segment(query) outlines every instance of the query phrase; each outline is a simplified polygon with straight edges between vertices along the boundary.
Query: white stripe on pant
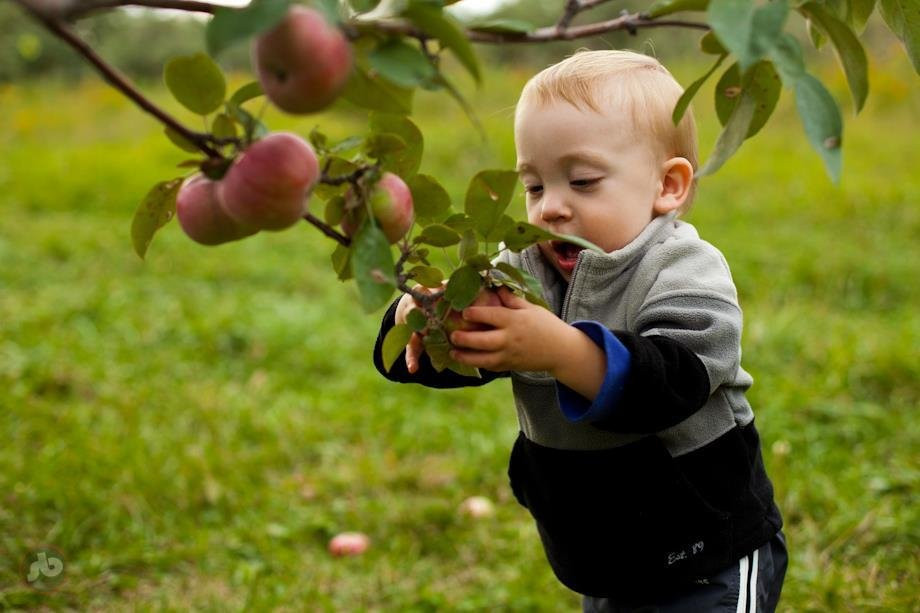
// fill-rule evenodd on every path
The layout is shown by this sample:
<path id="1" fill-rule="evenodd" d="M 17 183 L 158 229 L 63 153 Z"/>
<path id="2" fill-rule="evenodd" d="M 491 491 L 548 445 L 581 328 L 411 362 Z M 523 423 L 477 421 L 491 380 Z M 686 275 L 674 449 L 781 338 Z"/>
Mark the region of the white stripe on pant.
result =
<path id="1" fill-rule="evenodd" d="M 747 555 L 739 561 L 739 593 L 736 613 L 745 613 L 745 605 L 747 600 L 748 576 L 748 570 L 749 560 Z"/>

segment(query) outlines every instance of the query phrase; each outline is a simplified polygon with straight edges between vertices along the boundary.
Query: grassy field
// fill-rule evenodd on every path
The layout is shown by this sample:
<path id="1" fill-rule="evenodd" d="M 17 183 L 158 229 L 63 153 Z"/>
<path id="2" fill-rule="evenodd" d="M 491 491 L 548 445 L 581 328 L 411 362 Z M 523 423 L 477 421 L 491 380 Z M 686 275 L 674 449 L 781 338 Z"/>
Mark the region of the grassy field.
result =
<path id="1" fill-rule="evenodd" d="M 512 500 L 505 467 L 517 426 L 507 381 L 480 389 L 442 392 L 384 382 L 369 360 L 380 316 L 361 313 L 353 285 L 339 285 L 327 261 L 334 245 L 306 226 L 215 248 L 197 247 L 172 223 L 157 236 L 144 263 L 132 253 L 128 229 L 135 205 L 154 181 L 173 176 L 184 155 L 170 147 L 156 125 L 101 84 L 0 88 L 0 609 L 161 610 L 577 610 L 580 599 L 553 579 L 528 514 Z M 745 364 L 757 382 L 750 392 L 790 543 L 791 564 L 781 605 L 783 611 L 918 611 L 920 531 L 920 428 L 915 421 L 920 399 L 920 180 L 916 169 L 920 82 L 901 59 L 875 63 L 869 107 L 846 124 L 844 181 L 831 186 L 802 134 L 787 91 L 775 118 L 717 176 L 704 180 L 690 218 L 730 261 L 745 311 Z M 511 106 L 525 74 L 490 77 L 475 101 L 491 139 L 484 144 L 447 98 L 423 97 L 417 120 L 429 136 L 423 170 L 440 176 L 458 203 L 469 178 L 480 167 L 512 166 Z M 65 559 L 64 580 L 54 591 L 35 590 L 24 583 L 22 562 L 38 546 L 53 546 Z M 362 114 L 346 111 L 295 122 L 269 113 L 268 124 L 307 132 L 318 122 L 337 135 L 360 129 Z M 327 539 L 342 530 L 365 530 L 374 541 L 367 556 L 333 560 L 325 551 Z M 458 514 L 457 505 L 469 495 L 486 495 L 496 502 L 495 517 L 475 522 Z M 706 151 L 717 134 L 708 99 L 698 113 Z M 676 71 L 686 84 L 700 69 Z M 843 82 L 834 83 L 839 100 L 847 100 Z M 177 113 L 160 90 L 152 93 Z"/>

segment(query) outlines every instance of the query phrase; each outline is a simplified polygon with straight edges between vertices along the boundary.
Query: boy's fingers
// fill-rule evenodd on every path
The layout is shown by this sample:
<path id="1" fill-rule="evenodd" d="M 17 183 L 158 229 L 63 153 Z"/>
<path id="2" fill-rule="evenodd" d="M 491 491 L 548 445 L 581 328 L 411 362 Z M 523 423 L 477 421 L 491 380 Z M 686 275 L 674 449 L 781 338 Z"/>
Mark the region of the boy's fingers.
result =
<path id="1" fill-rule="evenodd" d="M 462 311 L 462 316 L 464 320 L 471 322 L 481 323 L 497 327 L 502 327 L 508 321 L 507 314 L 507 309 L 498 307 L 482 306 L 470 306 Z"/>
<path id="2" fill-rule="evenodd" d="M 505 287 L 500 287 L 497 293 L 503 305 L 509 308 L 524 308 L 530 304 L 524 299 L 518 296 Z"/>
<path id="3" fill-rule="evenodd" d="M 473 331 L 467 331 L 457 330 L 451 334 L 450 339 L 453 346 L 482 351 L 494 351 L 503 347 L 505 335 L 503 331 L 499 330 Z"/>
<path id="4" fill-rule="evenodd" d="M 495 369 L 499 366 L 500 355 L 494 353 L 475 351 L 468 351 L 455 349 L 450 352 L 451 357 L 459 363 L 478 368 Z"/>
<path id="5" fill-rule="evenodd" d="M 416 332 L 412 334 L 412 335 L 406 348 L 406 362 L 407 370 L 411 373 L 415 373 L 418 369 L 419 360 L 424 350 L 424 347 L 421 335 Z"/>

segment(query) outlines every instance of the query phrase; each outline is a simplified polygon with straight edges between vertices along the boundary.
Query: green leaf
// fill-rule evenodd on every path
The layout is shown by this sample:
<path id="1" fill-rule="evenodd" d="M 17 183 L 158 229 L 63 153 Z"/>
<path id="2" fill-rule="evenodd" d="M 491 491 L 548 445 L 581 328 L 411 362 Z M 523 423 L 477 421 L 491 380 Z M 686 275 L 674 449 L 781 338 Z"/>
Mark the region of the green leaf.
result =
<path id="1" fill-rule="evenodd" d="M 790 34 L 784 33 L 769 52 L 769 56 L 779 73 L 786 87 L 794 87 L 795 82 L 806 72 L 801 47 L 797 39 Z"/>
<path id="2" fill-rule="evenodd" d="M 228 112 L 239 124 L 243 126 L 246 142 L 251 142 L 266 136 L 269 132 L 268 128 L 259 120 L 240 106 L 231 103 L 227 103 L 226 108 Z"/>
<path id="3" fill-rule="evenodd" d="M 418 309 L 410 310 L 406 317 L 407 323 L 412 330 L 418 332 L 423 332 L 428 325 L 428 319 L 422 311 Z"/>
<path id="4" fill-rule="evenodd" d="M 709 0 L 659 0 L 648 9 L 647 14 L 649 18 L 656 18 L 682 11 L 702 11 L 706 10 L 709 4 Z"/>
<path id="5" fill-rule="evenodd" d="M 744 76 L 742 83 L 737 64 L 729 68 L 723 76 L 715 90 L 717 114 L 723 126 L 727 123 L 740 99 L 741 95 L 745 93 L 753 97 L 755 104 L 754 116 L 751 121 L 748 133 L 745 138 L 749 138 L 758 132 L 765 124 L 776 107 L 781 91 L 781 81 L 772 64 L 762 60 L 750 68 Z"/>
<path id="6" fill-rule="evenodd" d="M 488 233 L 480 234 L 483 241 L 490 242 L 495 242 L 502 241 L 508 232 L 516 223 L 512 217 L 506 214 L 502 214 L 502 215 L 496 224 L 490 229 Z"/>
<path id="7" fill-rule="evenodd" d="M 403 12 L 403 16 L 407 18 L 421 30 L 430 36 L 439 40 L 443 47 L 449 48 L 478 84 L 481 79 L 480 71 L 477 58 L 471 44 L 461 26 L 451 15 L 445 13 L 441 7 L 421 0 L 410 0 L 408 7 Z"/>
<path id="8" fill-rule="evenodd" d="M 281 21 L 287 13 L 290 2 L 286 0 L 253 0 L 248 5 L 241 8 L 217 8 L 212 19 L 207 23 L 205 35 L 208 52 L 212 55 L 216 56 L 237 42 L 241 42 L 249 39 L 256 35 L 273 27 Z"/>
<path id="9" fill-rule="evenodd" d="M 420 233 L 413 241 L 417 243 L 426 244 L 437 247 L 445 247 L 457 244 L 461 239 L 461 235 L 456 231 L 445 225 L 439 224 L 433 224 L 424 227 Z"/>
<path id="10" fill-rule="evenodd" d="M 174 216 L 176 208 L 176 198 L 183 181 L 182 177 L 160 182 L 153 186 L 143 199 L 136 210 L 132 221 L 131 230 L 132 243 L 135 251 L 140 258 L 144 259 L 147 250 L 156 232 Z"/>
<path id="11" fill-rule="evenodd" d="M 486 254 L 480 253 L 469 256 L 465 261 L 465 263 L 480 272 L 484 272 L 492 269 L 492 262 Z"/>
<path id="12" fill-rule="evenodd" d="M 511 279 L 519 283 L 522 288 L 526 285 L 525 279 L 521 270 L 506 262 L 499 262 L 494 265 L 498 270 Z"/>
<path id="13" fill-rule="evenodd" d="M 711 0 L 708 8 L 707 19 L 721 43 L 737 57 L 743 71 L 757 61 L 770 49 L 782 32 L 783 25 L 788 13 L 788 6 L 785 0 L 774 0 L 760 7 L 750 0 Z"/>
<path id="14" fill-rule="evenodd" d="M 389 81 L 379 74 L 371 72 L 360 64 L 355 66 L 351 76 L 341 95 L 346 100 L 362 108 L 390 113 L 411 114 L 412 108 L 413 90 L 401 87 Z"/>
<path id="15" fill-rule="evenodd" d="M 239 106 L 248 101 L 260 96 L 264 95 L 264 93 L 259 82 L 253 81 L 242 86 L 232 94 L 229 100 L 232 104 Z"/>
<path id="16" fill-rule="evenodd" d="M 414 267 L 408 271 L 408 276 L 423 286 L 429 288 L 439 288 L 444 281 L 446 275 L 438 268 L 430 266 L 420 266 Z"/>
<path id="17" fill-rule="evenodd" d="M 880 0 L 879 6 L 881 15 L 892 32 L 900 39 L 904 46 L 907 54 L 916 72 L 920 75 L 920 4 L 915 0 Z"/>
<path id="18" fill-rule="evenodd" d="M 820 49 L 826 41 L 826 38 L 816 24 L 810 20 L 806 20 L 806 27 L 807 33 L 815 49 Z"/>
<path id="19" fill-rule="evenodd" d="M 234 138 L 237 136 L 236 125 L 232 118 L 225 114 L 221 113 L 216 116 L 212 122 L 211 131 L 214 137 L 221 139 L 222 138 Z"/>
<path id="20" fill-rule="evenodd" d="M 377 133 L 366 138 L 363 147 L 366 154 L 370 157 L 377 159 L 383 165 L 384 162 L 389 162 L 390 158 L 396 155 L 407 148 L 406 142 L 397 134 L 385 133 Z"/>
<path id="21" fill-rule="evenodd" d="M 526 222 L 517 222 L 508 230 L 502 240 L 508 249 L 517 252 L 539 242 L 550 240 L 559 240 L 568 242 L 596 252 L 603 253 L 601 249 L 589 241 L 579 237 L 571 235 L 557 234 Z"/>
<path id="22" fill-rule="evenodd" d="M 454 360 L 450 360 L 447 365 L 447 368 L 452 371 L 463 376 L 482 378 L 479 369 L 471 366 L 459 363 Z"/>
<path id="23" fill-rule="evenodd" d="M 398 357 L 402 354 L 412 335 L 413 331 L 407 324 L 396 324 L 389 330 L 384 338 L 381 349 L 381 355 L 386 372 L 390 370 Z"/>
<path id="24" fill-rule="evenodd" d="M 478 254 L 479 243 L 473 230 L 466 230 L 463 234 L 458 247 L 458 255 L 461 261 L 466 261 L 470 258 Z"/>
<path id="25" fill-rule="evenodd" d="M 849 12 L 847 16 L 847 22 L 858 35 L 862 32 L 868 20 L 875 8 L 877 0 L 849 0 Z"/>
<path id="26" fill-rule="evenodd" d="M 369 122 L 372 132 L 376 134 L 394 134 L 400 137 L 405 146 L 388 158 L 383 165 L 384 170 L 389 170 L 395 173 L 405 180 L 411 177 L 418 171 L 423 154 L 424 144 L 423 135 L 416 125 L 406 117 L 401 115 L 375 112 L 370 115 Z"/>
<path id="27" fill-rule="evenodd" d="M 439 184 L 435 178 L 424 174 L 416 174 L 406 181 L 412 195 L 415 215 L 419 222 L 435 219 L 450 209 L 451 204 L 450 197 L 446 190 Z"/>
<path id="28" fill-rule="evenodd" d="M 353 136 L 347 137 L 328 148 L 329 153 L 338 154 L 354 150 L 363 145 L 365 140 L 362 136 L 355 135 Z"/>
<path id="29" fill-rule="evenodd" d="M 474 229 L 476 226 L 475 220 L 464 213 L 456 213 L 446 218 L 443 223 L 447 226 L 461 233 L 469 229 Z"/>
<path id="30" fill-rule="evenodd" d="M 366 312 L 371 312 L 386 304 L 396 287 L 393 255 L 385 235 L 375 224 L 366 222 L 359 229 L 353 239 L 353 247 L 352 264 L 362 306 Z"/>
<path id="31" fill-rule="evenodd" d="M 755 98 L 750 92 L 742 90 L 739 100 L 733 109 L 725 124 L 722 132 L 718 138 L 713 151 L 702 169 L 696 175 L 703 176 L 713 173 L 721 167 L 741 145 L 749 132 L 757 105 Z"/>
<path id="32" fill-rule="evenodd" d="M 363 13 L 368 12 L 374 9 L 380 2 L 380 0 L 349 0 L 349 3 L 354 10 L 359 13 Z"/>
<path id="33" fill-rule="evenodd" d="M 219 67 L 207 54 L 199 52 L 195 54 L 175 57 L 164 66 L 164 80 L 168 88 L 178 102 L 194 113 L 205 115 L 217 110 L 223 102 L 226 94 L 226 81 Z"/>
<path id="34" fill-rule="evenodd" d="M 462 266 L 451 274 L 445 291 L 444 298 L 450 305 L 454 309 L 459 311 L 472 304 L 482 287 L 483 278 L 476 269 L 470 266 Z"/>
<path id="35" fill-rule="evenodd" d="M 524 34 L 534 30 L 538 27 L 533 24 L 519 19 L 494 18 L 492 19 L 478 20 L 466 23 L 466 29 L 487 33 L 506 34 Z"/>
<path id="36" fill-rule="evenodd" d="M 861 43 L 848 25 L 830 13 L 821 5 L 816 2 L 809 2 L 800 8 L 829 37 L 833 44 L 845 73 L 854 101 L 855 109 L 857 113 L 862 109 L 868 94 L 869 85 L 868 78 L 868 64 L 865 52 Z"/>
<path id="37" fill-rule="evenodd" d="M 350 247 L 339 244 L 333 252 L 331 256 L 332 265 L 340 281 L 345 281 L 353 277 L 353 273 L 351 264 L 352 250 Z"/>
<path id="38" fill-rule="evenodd" d="M 395 84 L 410 88 L 418 86 L 429 81 L 435 77 L 436 70 L 427 57 L 415 46 L 409 44 L 398 38 L 392 38 L 380 45 L 368 55 L 368 61 L 371 68 L 384 76 Z"/>
<path id="39" fill-rule="evenodd" d="M 843 124 L 839 109 L 833 97 L 817 78 L 805 73 L 795 84 L 796 105 L 808 139 L 812 146 L 820 155 L 831 178 L 835 183 L 839 181 L 842 163 L 841 149 Z"/>
<path id="40" fill-rule="evenodd" d="M 195 153 L 199 153 L 200 149 L 193 143 L 177 132 L 172 128 L 168 126 L 164 128 L 164 133 L 171 142 L 184 151 Z"/>
<path id="41" fill-rule="evenodd" d="M 324 213 L 324 220 L 328 225 L 335 226 L 341 223 L 344 217 L 345 211 L 345 200 L 343 196 L 339 195 L 335 195 L 325 202 Z"/>
<path id="42" fill-rule="evenodd" d="M 700 50 L 704 53 L 712 55 L 724 55 L 728 53 L 724 46 L 720 42 L 713 32 L 710 30 L 700 39 L 699 44 Z"/>
<path id="43" fill-rule="evenodd" d="M 423 338 L 423 343 L 425 350 L 429 357 L 433 368 L 438 372 L 443 371 L 448 365 L 452 361 L 449 355 L 451 346 L 444 331 L 440 329 L 432 329 Z"/>
<path id="44" fill-rule="evenodd" d="M 701 87 L 722 63 L 727 56 L 722 54 L 712 67 L 706 73 L 691 84 L 683 93 L 676 104 L 672 114 L 672 120 L 675 126 L 679 124 L 685 113 L 691 101 Z"/>
<path id="45" fill-rule="evenodd" d="M 466 193 L 465 202 L 465 213 L 473 219 L 480 234 L 485 238 L 500 223 L 518 182 L 518 176 L 515 171 L 503 170 L 484 170 L 477 173 L 471 180 Z"/>

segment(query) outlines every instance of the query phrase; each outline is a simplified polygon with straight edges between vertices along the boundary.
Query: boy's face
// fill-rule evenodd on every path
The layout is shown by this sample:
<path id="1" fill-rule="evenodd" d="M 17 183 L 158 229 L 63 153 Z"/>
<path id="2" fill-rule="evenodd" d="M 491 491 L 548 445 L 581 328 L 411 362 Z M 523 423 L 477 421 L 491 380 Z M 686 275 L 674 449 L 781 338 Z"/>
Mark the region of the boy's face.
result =
<path id="1" fill-rule="evenodd" d="M 609 111 L 603 115 L 588 108 L 583 110 L 562 101 L 543 105 L 527 104 L 518 110 L 515 125 L 515 136 L 519 175 L 525 188 L 528 221 L 557 233 L 572 234 L 587 239 L 608 252 L 622 248 L 636 237 L 655 215 L 655 201 L 661 189 L 661 162 L 650 139 L 638 139 L 626 114 Z M 577 261 L 578 249 L 571 245 L 552 241 L 538 245 L 542 254 L 568 282 Z"/>

